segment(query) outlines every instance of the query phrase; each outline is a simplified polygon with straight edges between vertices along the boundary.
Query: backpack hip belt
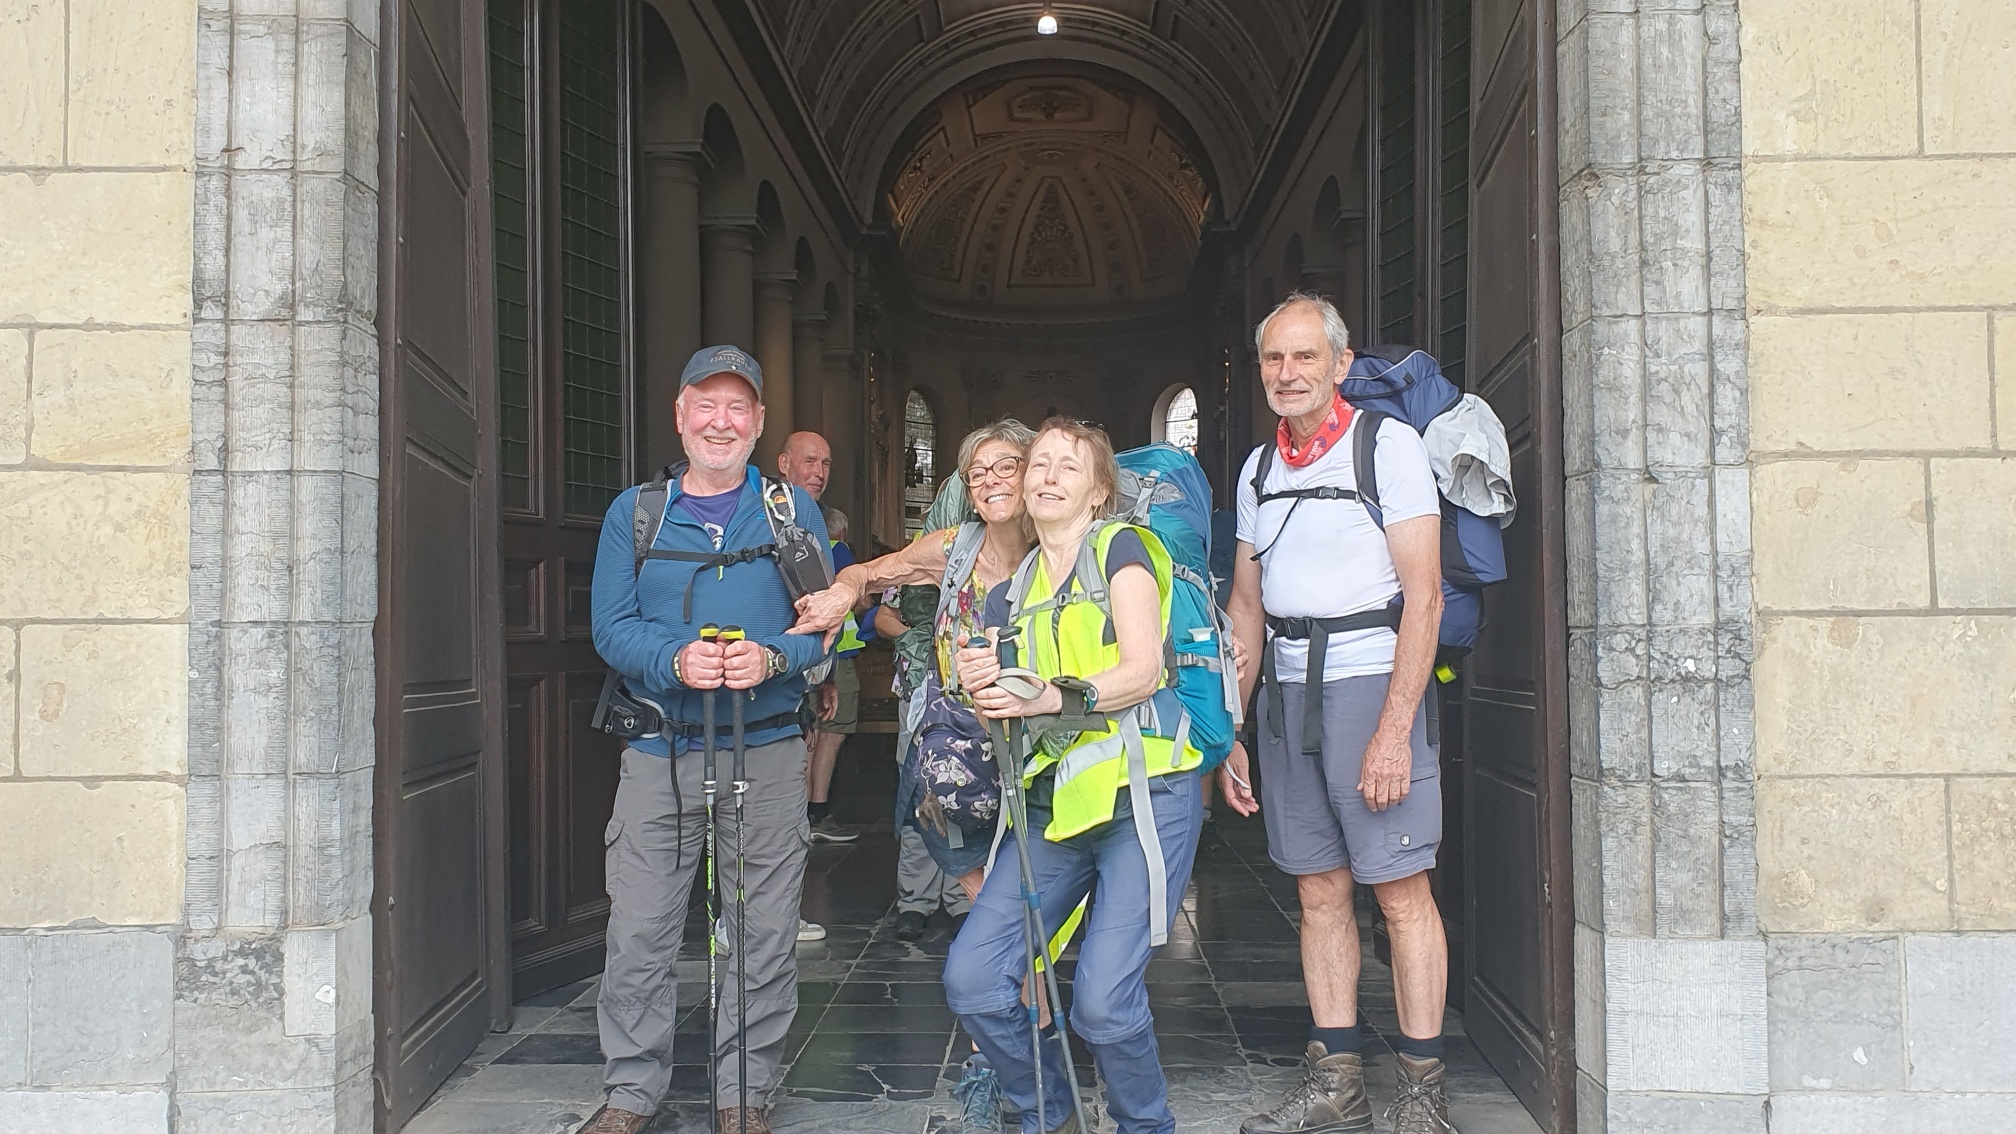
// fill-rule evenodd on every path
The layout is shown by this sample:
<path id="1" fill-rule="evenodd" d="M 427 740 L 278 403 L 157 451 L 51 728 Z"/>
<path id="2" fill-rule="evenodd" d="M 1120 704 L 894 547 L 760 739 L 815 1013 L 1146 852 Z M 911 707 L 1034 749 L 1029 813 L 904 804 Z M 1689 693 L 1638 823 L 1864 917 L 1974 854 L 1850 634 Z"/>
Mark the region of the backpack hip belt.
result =
<path id="1" fill-rule="evenodd" d="M 1275 659 L 1273 639 L 1308 640 L 1308 647 L 1304 675 L 1304 722 L 1300 750 L 1305 754 L 1320 754 L 1324 719 L 1322 702 L 1328 640 L 1331 635 L 1383 628 L 1397 631 L 1401 623 L 1402 604 L 1397 600 L 1381 609 L 1333 618 L 1290 618 L 1267 616 L 1266 623 L 1270 638 L 1263 648 L 1261 681 L 1267 688 L 1275 727 L 1286 740 L 1285 701 Z"/>
<path id="2" fill-rule="evenodd" d="M 619 676 L 612 669 L 606 677 L 603 691 L 590 721 L 591 728 L 625 740 L 664 738 L 670 741 L 703 737 L 705 724 L 667 719 L 658 703 L 631 693 L 622 686 Z M 787 727 L 805 728 L 805 714 L 802 708 L 749 722 L 744 726 L 748 732 L 756 732 Z"/>

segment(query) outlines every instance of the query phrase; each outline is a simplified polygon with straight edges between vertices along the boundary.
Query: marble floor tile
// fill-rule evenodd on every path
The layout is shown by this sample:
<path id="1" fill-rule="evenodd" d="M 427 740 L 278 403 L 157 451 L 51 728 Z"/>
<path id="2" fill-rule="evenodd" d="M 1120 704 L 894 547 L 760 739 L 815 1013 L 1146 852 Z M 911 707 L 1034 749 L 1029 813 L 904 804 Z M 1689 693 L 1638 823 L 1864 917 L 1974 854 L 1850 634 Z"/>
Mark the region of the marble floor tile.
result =
<path id="1" fill-rule="evenodd" d="M 770 1100 L 777 1134 L 964 1134 L 953 1092 L 972 1045 L 945 1003 L 942 975 L 950 921 L 939 917 L 921 942 L 899 942 L 893 935 L 893 844 L 885 817 L 854 844 L 813 848 L 804 915 L 828 926 L 827 940 L 799 946 L 799 1010 L 787 1037 L 783 1075 Z M 1299 1080 L 1311 1014 L 1301 976 L 1295 883 L 1271 867 L 1258 826 L 1222 819 L 1203 839 L 1193 884 L 1165 945 L 1149 965 L 1149 993 L 1174 1111 L 1183 1131 L 1232 1134 L 1245 1116 L 1270 1107 Z M 573 1134 L 601 1104 L 601 1058 L 595 1008 L 598 982 L 592 978 L 521 998 L 509 1032 L 489 1035 L 406 1130 L 419 1134 Z M 689 919 L 686 954 L 674 966 L 680 985 L 671 1088 L 649 1134 L 704 1134 L 709 1130 L 706 989 L 703 920 Z M 1538 1127 L 1462 1032 L 1460 1014 L 1451 1012 L 1446 1029 L 1454 1117 L 1465 1134 L 1538 1134 Z M 1390 971 L 1372 955 L 1370 935 L 1364 933 L 1360 996 L 1368 1086 L 1381 1113 L 1392 1097 L 1397 1062 L 1389 1040 L 1397 1033 Z M 1073 1036 L 1074 1065 L 1096 1127 L 1110 1131 L 1089 1048 Z M 1068 1004 L 1075 951 L 1057 965 Z"/>

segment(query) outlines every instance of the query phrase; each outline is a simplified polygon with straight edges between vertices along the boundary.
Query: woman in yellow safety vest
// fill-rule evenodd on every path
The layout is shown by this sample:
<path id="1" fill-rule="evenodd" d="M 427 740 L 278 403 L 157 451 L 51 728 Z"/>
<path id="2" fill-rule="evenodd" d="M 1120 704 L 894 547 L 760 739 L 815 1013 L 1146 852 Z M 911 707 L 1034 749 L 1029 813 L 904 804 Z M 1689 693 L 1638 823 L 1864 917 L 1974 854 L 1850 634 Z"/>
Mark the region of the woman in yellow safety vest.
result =
<path id="1" fill-rule="evenodd" d="M 1070 1024 L 1092 1051 L 1120 1134 L 1167 1134 L 1174 1130 L 1144 979 L 1152 947 L 1161 943 L 1188 880 L 1201 821 L 1198 750 L 1187 742 L 1186 720 L 1165 671 L 1171 580 L 1170 558 L 1152 531 L 1108 520 L 1119 472 L 1105 431 L 1073 420 L 1046 421 L 1029 453 L 1022 492 L 1038 543 L 1007 586 L 990 593 L 986 620 L 992 628 L 1014 627 L 1020 638 L 1016 664 L 1048 682 L 1037 696 L 1024 699 L 995 682 L 1002 670 L 995 648 L 962 648 L 957 659 L 960 679 L 983 718 L 1022 718 L 1037 742 L 1023 769 L 1030 829 L 1005 836 L 1025 840 L 1044 927 L 1058 926 L 1097 884 L 1075 973 Z M 1003 846 L 944 971 L 948 1002 L 993 1065 L 1009 1100 L 1025 1114 L 1036 1113 L 1035 1079 L 1021 988 L 1028 969 L 1018 856 Z M 1042 1114 L 1062 1118 L 1074 1112 L 1059 1044 L 1045 1042 Z M 1068 1117 L 1057 1130 L 1076 1130 Z"/>

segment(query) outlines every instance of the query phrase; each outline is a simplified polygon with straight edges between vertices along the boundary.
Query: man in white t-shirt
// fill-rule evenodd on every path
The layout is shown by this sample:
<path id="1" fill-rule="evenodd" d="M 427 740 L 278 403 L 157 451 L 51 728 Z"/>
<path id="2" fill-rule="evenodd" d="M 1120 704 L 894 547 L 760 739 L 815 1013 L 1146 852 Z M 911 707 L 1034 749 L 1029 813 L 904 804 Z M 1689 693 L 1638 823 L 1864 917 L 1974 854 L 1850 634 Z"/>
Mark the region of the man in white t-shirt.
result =
<path id="1" fill-rule="evenodd" d="M 1338 393 L 1352 358 L 1345 324 L 1330 302 L 1298 292 L 1275 309 L 1256 330 L 1264 391 L 1280 421 L 1276 438 L 1250 456 L 1237 482 L 1237 550 L 1229 612 L 1248 656 L 1262 658 L 1261 674 L 1242 679 L 1243 695 L 1264 675 L 1259 715 L 1260 800 L 1253 795 L 1247 752 L 1236 745 L 1221 774 L 1226 802 L 1243 815 L 1265 809 L 1270 858 L 1298 880 L 1303 966 L 1314 1023 L 1307 1051 L 1306 1078 L 1275 1110 L 1246 1119 L 1241 1134 L 1370 1131 L 1372 1110 L 1365 1094 L 1357 1003 L 1360 949 L 1352 899 L 1353 881 L 1374 887 L 1391 935 L 1398 1018 L 1399 1091 L 1389 1118 L 1405 1134 L 1454 1134 L 1447 1117 L 1441 1038 L 1448 968 L 1448 947 L 1426 872 L 1435 865 L 1442 820 L 1438 757 L 1428 738 L 1425 701 L 1441 613 L 1440 500 L 1422 440 L 1406 423 L 1353 409 Z M 1370 454 L 1377 500 L 1361 499 L 1357 460 Z"/>

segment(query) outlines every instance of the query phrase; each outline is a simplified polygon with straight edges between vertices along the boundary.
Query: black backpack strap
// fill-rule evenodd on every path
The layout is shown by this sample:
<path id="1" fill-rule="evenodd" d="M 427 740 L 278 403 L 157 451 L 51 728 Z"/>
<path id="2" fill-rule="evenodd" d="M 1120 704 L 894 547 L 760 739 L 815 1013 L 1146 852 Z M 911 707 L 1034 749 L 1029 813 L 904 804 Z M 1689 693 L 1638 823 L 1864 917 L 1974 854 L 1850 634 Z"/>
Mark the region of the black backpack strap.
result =
<path id="1" fill-rule="evenodd" d="M 1363 503 L 1375 524 L 1383 531 L 1384 527 L 1377 480 L 1376 447 L 1379 428 L 1391 416 L 1378 410 L 1359 410 L 1362 416 L 1353 439 L 1353 457 L 1358 499 Z"/>
<path id="2" fill-rule="evenodd" d="M 753 562 L 763 557 L 776 555 L 775 543 L 766 543 L 733 551 L 709 552 L 651 549 L 644 555 L 647 560 L 690 562 L 698 565 L 688 580 L 683 602 L 683 620 L 691 623 L 693 590 L 706 569 L 724 569 L 729 566 Z"/>
<path id="3" fill-rule="evenodd" d="M 633 572 L 640 571 L 662 523 L 669 492 L 669 484 L 675 473 L 674 466 L 666 466 L 650 481 L 640 485 L 633 510 Z"/>
<path id="4" fill-rule="evenodd" d="M 1257 525 L 1257 506 L 1266 499 L 1263 487 L 1265 479 L 1271 471 L 1274 459 L 1274 444 L 1269 443 L 1261 445 L 1258 449 L 1259 454 L 1251 484 L 1256 498 L 1256 527 Z"/>

